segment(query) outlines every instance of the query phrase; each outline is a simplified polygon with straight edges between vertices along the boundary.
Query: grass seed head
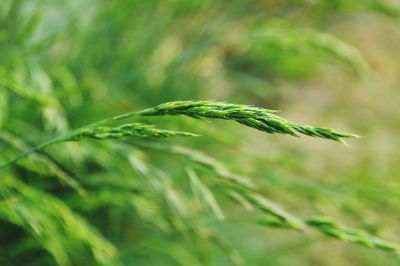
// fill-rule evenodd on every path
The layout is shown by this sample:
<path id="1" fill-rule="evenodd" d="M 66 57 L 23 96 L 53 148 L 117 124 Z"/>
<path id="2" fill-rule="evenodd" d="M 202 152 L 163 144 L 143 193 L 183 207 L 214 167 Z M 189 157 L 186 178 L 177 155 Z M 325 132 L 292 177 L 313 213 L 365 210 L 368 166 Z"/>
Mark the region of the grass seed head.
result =
<path id="1" fill-rule="evenodd" d="M 210 101 L 178 101 L 165 103 L 149 109 L 139 112 L 140 115 L 149 116 L 172 115 L 182 115 L 197 118 L 222 119 L 227 120 L 233 120 L 239 123 L 256 129 L 265 132 L 273 134 L 275 133 L 292 135 L 293 136 L 298 136 L 298 133 L 309 136 L 333 140 L 341 142 L 343 138 L 354 138 L 359 136 L 350 133 L 340 132 L 327 128 L 315 127 L 294 123 L 274 114 L 276 111 L 257 107 L 245 105 L 231 104 L 222 102 Z"/>

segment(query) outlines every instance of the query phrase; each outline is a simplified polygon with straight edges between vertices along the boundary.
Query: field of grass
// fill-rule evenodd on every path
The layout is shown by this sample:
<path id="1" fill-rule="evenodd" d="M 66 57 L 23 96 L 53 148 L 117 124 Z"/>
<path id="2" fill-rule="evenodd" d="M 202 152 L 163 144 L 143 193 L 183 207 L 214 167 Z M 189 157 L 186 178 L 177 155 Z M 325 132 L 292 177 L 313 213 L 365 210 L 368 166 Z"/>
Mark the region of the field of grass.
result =
<path id="1" fill-rule="evenodd" d="M 273 0 L 117 0 L 99 1 L 1 0 L 0 5 L 0 265 L 150 265 L 180 265 L 367 266 L 400 265 L 400 108 L 400 4 L 394 0 L 299 0 L 295 1 Z"/>

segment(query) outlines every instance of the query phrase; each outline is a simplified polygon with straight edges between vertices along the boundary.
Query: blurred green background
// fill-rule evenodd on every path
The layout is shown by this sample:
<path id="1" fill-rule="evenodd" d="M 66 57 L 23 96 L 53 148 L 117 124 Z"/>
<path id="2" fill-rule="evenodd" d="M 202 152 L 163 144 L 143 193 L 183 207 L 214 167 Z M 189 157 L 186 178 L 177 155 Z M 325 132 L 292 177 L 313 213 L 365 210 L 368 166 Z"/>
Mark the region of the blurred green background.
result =
<path id="1" fill-rule="evenodd" d="M 332 142 L 305 137 L 300 139 L 279 135 L 268 135 L 228 121 L 204 121 L 178 117 L 140 118 L 164 128 L 190 131 L 203 135 L 198 138 L 177 138 L 165 140 L 90 141 L 60 144 L 35 154 L 0 172 L 0 265 L 350 265 L 400 265 L 397 255 L 330 238 L 314 231 L 298 232 L 245 222 L 258 212 L 247 210 L 224 194 L 225 187 L 211 178 L 219 172 L 198 161 L 208 160 L 227 171 L 249 177 L 261 187 L 264 195 L 298 217 L 326 216 L 345 225 L 358 228 L 400 244 L 400 137 L 400 89 L 400 5 L 398 1 L 366 0 L 361 1 L 341 0 L 324 1 L 314 0 L 237 0 L 225 1 L 195 0 L 158 0 L 59 1 L 1 0 L 0 5 L 0 164 L 5 163 L 31 147 L 74 128 L 118 114 L 147 108 L 163 102 L 179 100 L 216 100 L 281 110 L 279 115 L 298 122 L 353 132 L 364 138 L 349 141 L 349 147 Z M 197 199 L 192 187 L 200 185 L 214 196 L 225 216 L 221 219 Z"/>

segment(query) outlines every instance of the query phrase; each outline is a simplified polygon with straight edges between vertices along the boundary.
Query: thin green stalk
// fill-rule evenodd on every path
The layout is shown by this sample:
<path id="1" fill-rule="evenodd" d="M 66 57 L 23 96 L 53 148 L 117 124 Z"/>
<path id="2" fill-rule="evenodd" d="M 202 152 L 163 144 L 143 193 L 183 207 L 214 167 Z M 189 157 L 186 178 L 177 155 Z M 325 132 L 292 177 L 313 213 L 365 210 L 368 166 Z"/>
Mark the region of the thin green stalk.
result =
<path id="1" fill-rule="evenodd" d="M 233 120 L 239 123 L 267 133 L 275 134 L 275 133 L 292 135 L 297 137 L 299 133 L 307 136 L 316 137 L 338 141 L 344 143 L 343 138 L 357 138 L 358 136 L 350 133 L 340 132 L 327 128 L 314 127 L 295 123 L 275 115 L 275 111 L 272 110 L 245 105 L 232 104 L 214 101 L 177 101 L 173 102 L 169 102 L 150 108 L 139 111 L 131 112 L 122 114 L 87 125 L 74 130 L 66 134 L 43 143 L 19 155 L 15 158 L 1 166 L 1 170 L 32 154 L 45 148 L 58 143 L 72 140 L 84 130 L 92 129 L 105 124 L 130 118 L 136 116 L 146 116 L 181 115 L 196 118 L 216 119 Z"/>
<path id="2" fill-rule="evenodd" d="M 72 131 L 66 134 L 52 139 L 48 141 L 42 143 L 25 152 L 18 155 L 18 156 L 4 164 L 0 167 L 0 169 L 3 169 L 30 155 L 34 153 L 44 149 L 50 146 L 64 141 L 70 138 L 82 130 L 85 129 L 91 128 L 105 124 L 109 122 L 120 120 L 125 118 L 128 114 L 122 114 L 124 115 L 120 115 L 89 124 L 90 125 L 83 126 Z M 133 115 L 132 114 L 134 113 L 130 113 L 128 117 Z"/>

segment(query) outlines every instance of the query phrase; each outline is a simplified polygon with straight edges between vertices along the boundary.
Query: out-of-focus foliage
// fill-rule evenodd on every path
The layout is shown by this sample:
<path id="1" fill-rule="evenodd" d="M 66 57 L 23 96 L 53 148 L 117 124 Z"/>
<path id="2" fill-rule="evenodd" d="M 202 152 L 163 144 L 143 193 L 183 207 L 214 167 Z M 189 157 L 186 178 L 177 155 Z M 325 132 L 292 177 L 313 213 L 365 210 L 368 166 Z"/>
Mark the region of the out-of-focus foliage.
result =
<path id="1" fill-rule="evenodd" d="M 193 0 L 57 1 L 1 0 L 0 5 L 0 165 L 8 165 L 0 169 L 0 265 L 328 265 L 398 265 L 400 189 L 400 161 L 399 142 L 400 118 L 398 90 L 399 81 L 400 7 L 398 1 L 382 0 L 289 1 L 257 0 L 237 0 L 227 1 Z M 351 149 L 334 142 L 267 134 L 227 121 L 205 121 L 176 116 L 136 116 L 125 122 L 73 130 L 103 119 L 148 108 L 170 101 L 207 100 L 211 99 L 244 105 L 221 104 L 210 113 L 201 106 L 185 114 L 182 109 L 155 114 L 181 114 L 198 118 L 222 118 L 260 129 L 257 119 L 264 121 L 263 129 L 270 126 L 278 133 L 313 130 L 276 117 L 249 119 L 237 115 L 255 115 L 249 104 L 283 111 L 277 115 L 307 124 L 327 126 L 361 134 L 362 139 L 349 142 Z M 188 136 L 184 138 L 158 138 L 171 136 Z M 328 134 L 325 128 L 313 132 Z M 186 131 L 202 135 L 196 138 Z"/>

